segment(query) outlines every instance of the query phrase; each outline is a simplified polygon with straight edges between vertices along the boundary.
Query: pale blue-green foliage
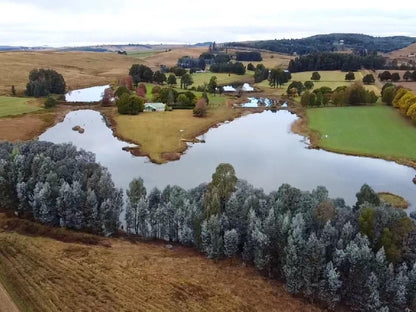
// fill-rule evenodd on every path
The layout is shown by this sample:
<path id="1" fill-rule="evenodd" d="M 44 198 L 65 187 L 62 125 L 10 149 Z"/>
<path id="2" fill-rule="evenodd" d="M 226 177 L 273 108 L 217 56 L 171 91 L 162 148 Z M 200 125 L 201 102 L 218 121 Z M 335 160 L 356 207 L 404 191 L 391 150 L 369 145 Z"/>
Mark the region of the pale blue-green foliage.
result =
<path id="1" fill-rule="evenodd" d="M 31 142 L 18 144 L 0 143 L 0 205 L 6 208 L 14 210 L 17 214 L 31 214 L 35 220 L 47 224 L 77 229 L 83 229 L 107 235 L 117 232 L 119 223 L 118 217 L 122 204 L 119 191 L 115 187 L 107 170 L 96 163 L 94 154 L 83 151 L 79 151 L 73 146 L 69 144 L 56 145 L 52 143 L 35 141 Z M 100 208 L 105 200 L 112 209 L 111 213 Z M 87 195 L 92 192 L 96 198 Z"/>
<path id="2" fill-rule="evenodd" d="M 239 237 L 238 232 L 234 229 L 226 231 L 225 230 L 224 237 L 224 254 L 228 257 L 232 257 L 236 255 L 238 251 Z"/>

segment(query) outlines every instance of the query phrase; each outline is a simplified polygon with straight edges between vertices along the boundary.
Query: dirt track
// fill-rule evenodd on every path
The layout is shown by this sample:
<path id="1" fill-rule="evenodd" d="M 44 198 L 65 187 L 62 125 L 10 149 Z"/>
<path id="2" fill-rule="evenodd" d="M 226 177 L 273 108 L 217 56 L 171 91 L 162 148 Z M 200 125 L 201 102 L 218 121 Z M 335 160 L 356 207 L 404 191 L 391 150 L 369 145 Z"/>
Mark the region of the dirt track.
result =
<path id="1" fill-rule="evenodd" d="M 0 312 L 19 312 L 19 310 L 11 299 L 7 292 L 4 288 L 0 282 Z"/>

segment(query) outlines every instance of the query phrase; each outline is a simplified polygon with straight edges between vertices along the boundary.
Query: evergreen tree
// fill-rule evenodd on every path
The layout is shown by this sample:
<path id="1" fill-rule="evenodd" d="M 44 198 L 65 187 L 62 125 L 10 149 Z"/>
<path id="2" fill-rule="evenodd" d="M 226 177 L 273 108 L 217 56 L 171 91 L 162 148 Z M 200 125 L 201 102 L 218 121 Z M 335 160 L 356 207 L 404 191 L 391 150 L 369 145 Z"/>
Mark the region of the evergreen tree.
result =
<path id="1" fill-rule="evenodd" d="M 224 236 L 224 254 L 228 257 L 232 257 L 236 255 L 237 255 L 238 251 L 239 241 L 239 236 L 236 230 L 232 229 L 233 230 L 225 231 Z"/>

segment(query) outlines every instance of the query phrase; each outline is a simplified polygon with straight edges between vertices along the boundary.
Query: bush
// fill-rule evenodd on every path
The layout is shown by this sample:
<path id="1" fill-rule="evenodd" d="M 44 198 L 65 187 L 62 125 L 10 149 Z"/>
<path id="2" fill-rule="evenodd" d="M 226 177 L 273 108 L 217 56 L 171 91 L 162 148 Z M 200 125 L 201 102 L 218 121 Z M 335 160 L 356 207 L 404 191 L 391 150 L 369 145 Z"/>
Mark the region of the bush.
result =
<path id="1" fill-rule="evenodd" d="M 193 115 L 196 117 L 202 117 L 206 116 L 207 106 L 207 102 L 204 98 L 200 98 L 197 102 L 194 109 L 193 110 Z"/>
<path id="2" fill-rule="evenodd" d="M 125 86 L 119 86 L 115 92 L 114 91 L 114 96 L 118 97 L 118 99 L 119 97 L 120 99 L 123 94 L 127 94 L 130 95 L 130 90 Z"/>
<path id="3" fill-rule="evenodd" d="M 157 94 L 160 93 L 161 87 L 159 86 L 154 86 L 152 89 L 151 93 L 153 94 Z"/>
<path id="4" fill-rule="evenodd" d="M 121 114 L 137 115 L 138 114 L 144 110 L 144 100 L 136 95 L 130 95 L 126 93 L 123 93 L 117 102 L 118 112 Z"/>
<path id="5" fill-rule="evenodd" d="M 46 99 L 45 103 L 44 104 L 45 108 L 51 108 L 55 107 L 58 103 L 58 101 L 54 98 L 52 96 L 48 96 Z"/>

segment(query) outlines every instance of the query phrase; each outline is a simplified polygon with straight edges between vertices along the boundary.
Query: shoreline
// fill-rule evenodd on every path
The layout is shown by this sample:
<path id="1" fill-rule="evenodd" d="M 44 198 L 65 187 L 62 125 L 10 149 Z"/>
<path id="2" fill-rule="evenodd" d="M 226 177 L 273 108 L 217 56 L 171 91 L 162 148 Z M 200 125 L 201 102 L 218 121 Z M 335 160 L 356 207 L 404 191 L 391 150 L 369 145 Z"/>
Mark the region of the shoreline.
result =
<path id="1" fill-rule="evenodd" d="M 291 125 L 291 132 L 307 137 L 310 141 L 309 148 L 314 149 L 321 149 L 326 151 L 349 156 L 366 157 L 385 160 L 388 161 L 393 161 L 398 164 L 407 166 L 412 168 L 416 170 L 416 160 L 405 158 L 392 156 L 388 156 L 376 155 L 378 154 L 352 152 L 347 150 L 338 149 L 334 148 L 330 148 L 320 145 L 320 138 L 321 134 L 317 131 L 309 128 L 309 121 L 306 115 L 306 109 L 299 107 L 295 107 L 291 112 L 296 114 L 300 118 Z"/>

